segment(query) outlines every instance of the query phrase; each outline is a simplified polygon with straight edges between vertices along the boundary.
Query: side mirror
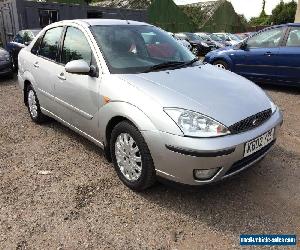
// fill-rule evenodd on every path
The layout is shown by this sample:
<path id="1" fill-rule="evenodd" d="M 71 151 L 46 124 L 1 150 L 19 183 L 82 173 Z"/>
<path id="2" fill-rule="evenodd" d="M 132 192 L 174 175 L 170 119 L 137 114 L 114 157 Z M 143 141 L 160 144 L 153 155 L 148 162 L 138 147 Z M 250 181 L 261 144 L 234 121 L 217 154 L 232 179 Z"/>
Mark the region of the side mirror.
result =
<path id="1" fill-rule="evenodd" d="M 243 50 L 247 50 L 247 43 L 246 42 L 242 42 L 240 45 L 240 49 Z"/>
<path id="2" fill-rule="evenodd" d="M 27 46 L 31 43 L 29 42 L 25 42 L 24 45 Z"/>
<path id="3" fill-rule="evenodd" d="M 98 75 L 96 67 L 92 65 L 93 66 L 89 66 L 87 62 L 81 59 L 82 60 L 74 60 L 66 64 L 65 67 L 66 72 L 76 74 L 80 74 L 89 75 L 93 77 L 95 77 Z"/>

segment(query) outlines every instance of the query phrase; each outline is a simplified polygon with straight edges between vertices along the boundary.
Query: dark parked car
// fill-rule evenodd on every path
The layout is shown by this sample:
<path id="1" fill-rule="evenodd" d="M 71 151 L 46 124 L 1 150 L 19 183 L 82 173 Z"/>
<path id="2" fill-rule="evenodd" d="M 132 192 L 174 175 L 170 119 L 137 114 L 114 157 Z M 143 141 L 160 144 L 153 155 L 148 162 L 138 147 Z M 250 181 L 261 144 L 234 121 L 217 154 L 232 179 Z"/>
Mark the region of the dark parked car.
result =
<path id="1" fill-rule="evenodd" d="M 223 44 L 225 46 L 231 46 L 231 44 L 225 40 L 221 39 L 220 37 L 215 34 L 212 34 L 206 33 L 213 41 Z"/>
<path id="2" fill-rule="evenodd" d="M 293 23 L 291 24 L 280 25 L 267 28 L 259 32 L 248 38 L 241 43 L 235 46 L 212 52 L 206 55 L 204 61 L 215 65 L 222 68 L 227 69 L 246 77 L 258 83 L 271 83 L 292 85 L 300 87 L 300 23 Z"/>
<path id="3" fill-rule="evenodd" d="M 225 47 L 226 46 L 222 43 L 217 41 L 212 40 L 209 35 L 210 34 L 200 32 L 196 32 L 198 33 L 194 33 L 197 35 L 208 44 L 210 44 L 214 45 L 217 49 Z"/>
<path id="4" fill-rule="evenodd" d="M 17 68 L 18 64 L 18 55 L 21 49 L 25 47 L 30 44 L 30 43 L 39 32 L 41 30 L 21 30 L 23 31 L 19 31 L 12 41 L 7 44 L 7 49 L 11 55 L 14 67 Z"/>
<path id="5" fill-rule="evenodd" d="M 0 76 L 7 75 L 12 76 L 13 69 L 12 64 L 11 58 L 9 52 L 7 51 L 2 48 L 0 48 Z"/>
<path id="6" fill-rule="evenodd" d="M 195 55 L 200 56 L 204 56 L 209 52 L 214 49 L 216 49 L 215 45 L 212 43 L 208 43 L 206 42 L 197 35 L 193 33 L 183 32 L 185 33 L 177 33 L 176 36 L 189 42 L 192 46 L 192 51 Z"/>

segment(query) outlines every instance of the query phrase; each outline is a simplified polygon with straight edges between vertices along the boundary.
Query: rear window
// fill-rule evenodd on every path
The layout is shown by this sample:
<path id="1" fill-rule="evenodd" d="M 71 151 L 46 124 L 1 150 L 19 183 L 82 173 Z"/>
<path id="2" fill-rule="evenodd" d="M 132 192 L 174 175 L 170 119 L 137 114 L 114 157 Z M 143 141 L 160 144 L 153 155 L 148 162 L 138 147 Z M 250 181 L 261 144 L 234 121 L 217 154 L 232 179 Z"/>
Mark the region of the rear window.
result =
<path id="1" fill-rule="evenodd" d="M 39 51 L 39 55 L 40 55 L 51 60 L 55 61 L 57 60 L 59 44 L 61 37 L 63 29 L 63 27 L 57 27 L 51 29 L 46 32 L 41 44 Z"/>

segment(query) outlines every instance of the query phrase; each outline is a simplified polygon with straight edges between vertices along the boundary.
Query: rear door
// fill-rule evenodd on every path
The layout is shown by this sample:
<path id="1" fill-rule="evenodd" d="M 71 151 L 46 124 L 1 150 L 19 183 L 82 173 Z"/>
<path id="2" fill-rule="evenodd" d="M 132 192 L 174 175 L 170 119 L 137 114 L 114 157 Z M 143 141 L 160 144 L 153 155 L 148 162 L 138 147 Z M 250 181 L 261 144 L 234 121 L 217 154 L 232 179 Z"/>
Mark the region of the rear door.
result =
<path id="1" fill-rule="evenodd" d="M 300 26 L 291 26 L 288 30 L 284 44 L 285 46 L 280 47 L 278 56 L 280 72 L 280 76 L 278 79 L 280 83 L 292 85 L 300 86 Z"/>
<path id="2" fill-rule="evenodd" d="M 242 71 L 244 76 L 258 82 L 272 82 L 276 80 L 280 74 L 279 70 L 278 72 L 279 60 L 278 55 L 280 46 L 281 46 L 283 41 L 286 28 L 284 27 L 277 27 L 262 32 L 248 39 L 247 42 L 245 63 Z"/>
<path id="3" fill-rule="evenodd" d="M 40 44 L 38 51 L 34 51 L 35 50 L 35 45 L 31 52 L 37 54 L 31 62 L 31 71 L 34 77 L 37 84 L 38 89 L 37 89 L 39 97 L 40 104 L 42 108 L 55 114 L 54 99 L 54 85 L 56 78 L 55 72 L 59 66 L 58 61 L 59 54 L 59 50 L 62 33 L 64 29 L 63 27 L 57 27 L 47 30 L 45 33 Z"/>

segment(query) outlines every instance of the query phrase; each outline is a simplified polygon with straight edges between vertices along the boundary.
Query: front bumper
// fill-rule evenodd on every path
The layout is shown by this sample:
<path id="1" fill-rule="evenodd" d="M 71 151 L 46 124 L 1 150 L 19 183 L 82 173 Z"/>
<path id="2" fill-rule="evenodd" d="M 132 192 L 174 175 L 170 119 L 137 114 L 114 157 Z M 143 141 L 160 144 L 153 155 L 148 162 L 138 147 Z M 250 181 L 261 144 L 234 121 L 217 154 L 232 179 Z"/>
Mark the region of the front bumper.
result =
<path id="1" fill-rule="evenodd" d="M 270 119 L 260 126 L 256 128 L 246 132 L 238 134 L 215 138 L 193 138 L 174 135 L 162 132 L 152 131 L 141 131 L 149 147 L 154 163 L 156 169 L 157 175 L 172 181 L 184 184 L 193 185 L 201 185 L 219 181 L 236 174 L 251 166 L 263 158 L 270 150 L 276 139 L 283 120 L 281 112 L 277 109 Z M 272 129 L 275 128 L 274 137 L 274 141 L 256 153 L 248 157 L 244 158 L 244 151 L 245 143 L 263 134 Z M 214 169 L 221 168 L 210 180 L 198 180 L 194 178 L 194 169 Z M 174 148 L 183 149 L 183 152 L 193 152 L 190 154 L 172 151 Z"/>

